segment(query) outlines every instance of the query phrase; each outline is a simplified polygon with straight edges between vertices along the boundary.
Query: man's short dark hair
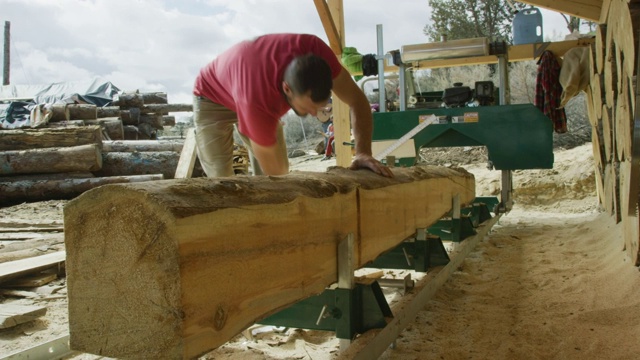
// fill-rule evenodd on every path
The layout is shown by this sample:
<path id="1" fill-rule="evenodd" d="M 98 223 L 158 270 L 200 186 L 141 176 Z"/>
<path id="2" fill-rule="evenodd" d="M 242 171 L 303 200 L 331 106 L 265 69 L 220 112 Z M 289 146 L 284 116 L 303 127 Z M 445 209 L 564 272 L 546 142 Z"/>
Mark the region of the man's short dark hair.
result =
<path id="1" fill-rule="evenodd" d="M 284 80 L 289 86 L 295 95 L 301 95 L 310 92 L 311 101 L 318 102 L 324 101 L 330 98 L 332 86 L 332 76 L 331 69 L 325 60 L 318 56 L 312 54 L 308 54 L 294 58 L 285 70 Z"/>

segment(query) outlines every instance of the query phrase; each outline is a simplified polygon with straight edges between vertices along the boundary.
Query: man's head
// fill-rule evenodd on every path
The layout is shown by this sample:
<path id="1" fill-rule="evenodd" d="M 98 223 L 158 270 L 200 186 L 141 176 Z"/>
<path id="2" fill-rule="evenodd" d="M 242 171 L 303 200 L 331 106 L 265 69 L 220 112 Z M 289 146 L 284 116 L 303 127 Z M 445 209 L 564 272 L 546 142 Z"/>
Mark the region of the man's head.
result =
<path id="1" fill-rule="evenodd" d="M 332 83 L 332 78 L 331 69 L 325 60 L 315 55 L 309 54 L 294 58 L 288 66 L 285 71 L 282 87 L 283 92 L 287 101 L 296 114 L 303 116 L 310 114 L 316 116 L 317 112 L 327 106 L 331 95 Z"/>

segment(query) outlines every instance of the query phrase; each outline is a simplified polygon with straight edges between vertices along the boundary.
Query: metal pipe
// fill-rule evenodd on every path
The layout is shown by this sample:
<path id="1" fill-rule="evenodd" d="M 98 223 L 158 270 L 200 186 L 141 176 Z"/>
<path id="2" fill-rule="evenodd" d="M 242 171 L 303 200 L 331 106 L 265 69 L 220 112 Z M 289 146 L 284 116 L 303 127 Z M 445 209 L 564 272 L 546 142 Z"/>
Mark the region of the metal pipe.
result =
<path id="1" fill-rule="evenodd" d="M 377 37 L 377 52 L 378 70 L 379 92 L 379 112 L 386 112 L 386 91 L 384 75 L 384 61 L 383 38 L 383 28 L 382 24 L 376 25 Z"/>

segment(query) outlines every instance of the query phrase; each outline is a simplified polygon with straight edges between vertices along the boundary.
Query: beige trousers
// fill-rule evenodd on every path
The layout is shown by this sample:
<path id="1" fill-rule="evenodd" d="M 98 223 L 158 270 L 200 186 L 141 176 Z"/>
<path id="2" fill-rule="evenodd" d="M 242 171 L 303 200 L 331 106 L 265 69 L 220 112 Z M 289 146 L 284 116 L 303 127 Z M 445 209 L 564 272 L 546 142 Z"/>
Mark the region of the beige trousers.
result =
<path id="1" fill-rule="evenodd" d="M 197 154 L 204 171 L 208 177 L 226 177 L 235 175 L 233 168 L 233 133 L 237 128 L 237 114 L 231 110 L 204 97 L 194 95 L 193 106 Z M 282 126 L 279 122 L 277 129 L 277 153 L 284 161 L 288 161 L 286 143 Z M 262 175 L 263 173 L 257 161 L 254 156 L 250 139 L 237 131 L 249 151 L 251 167 L 254 175 Z"/>

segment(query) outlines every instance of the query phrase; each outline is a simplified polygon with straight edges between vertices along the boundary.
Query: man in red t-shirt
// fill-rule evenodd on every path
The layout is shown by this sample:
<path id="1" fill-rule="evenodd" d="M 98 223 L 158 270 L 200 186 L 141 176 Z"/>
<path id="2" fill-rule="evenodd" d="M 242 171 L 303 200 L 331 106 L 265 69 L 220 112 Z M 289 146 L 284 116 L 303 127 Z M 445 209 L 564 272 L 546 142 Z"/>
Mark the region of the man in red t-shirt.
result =
<path id="1" fill-rule="evenodd" d="M 302 34 L 270 34 L 236 44 L 203 68 L 196 79 L 194 89 L 194 118 L 198 156 L 205 172 L 210 177 L 233 176 L 233 132 L 235 126 L 254 159 L 258 159 L 259 167 L 254 167 L 254 174 L 281 175 L 288 173 L 289 167 L 282 126 L 279 120 L 290 108 L 300 116 L 315 115 L 328 105 L 332 89 L 334 94 L 350 107 L 353 132 L 355 139 L 355 155 L 350 169 L 367 168 L 381 175 L 393 177 L 391 170 L 371 156 L 372 116 L 367 98 L 340 63 L 330 48 L 317 36 Z"/>

